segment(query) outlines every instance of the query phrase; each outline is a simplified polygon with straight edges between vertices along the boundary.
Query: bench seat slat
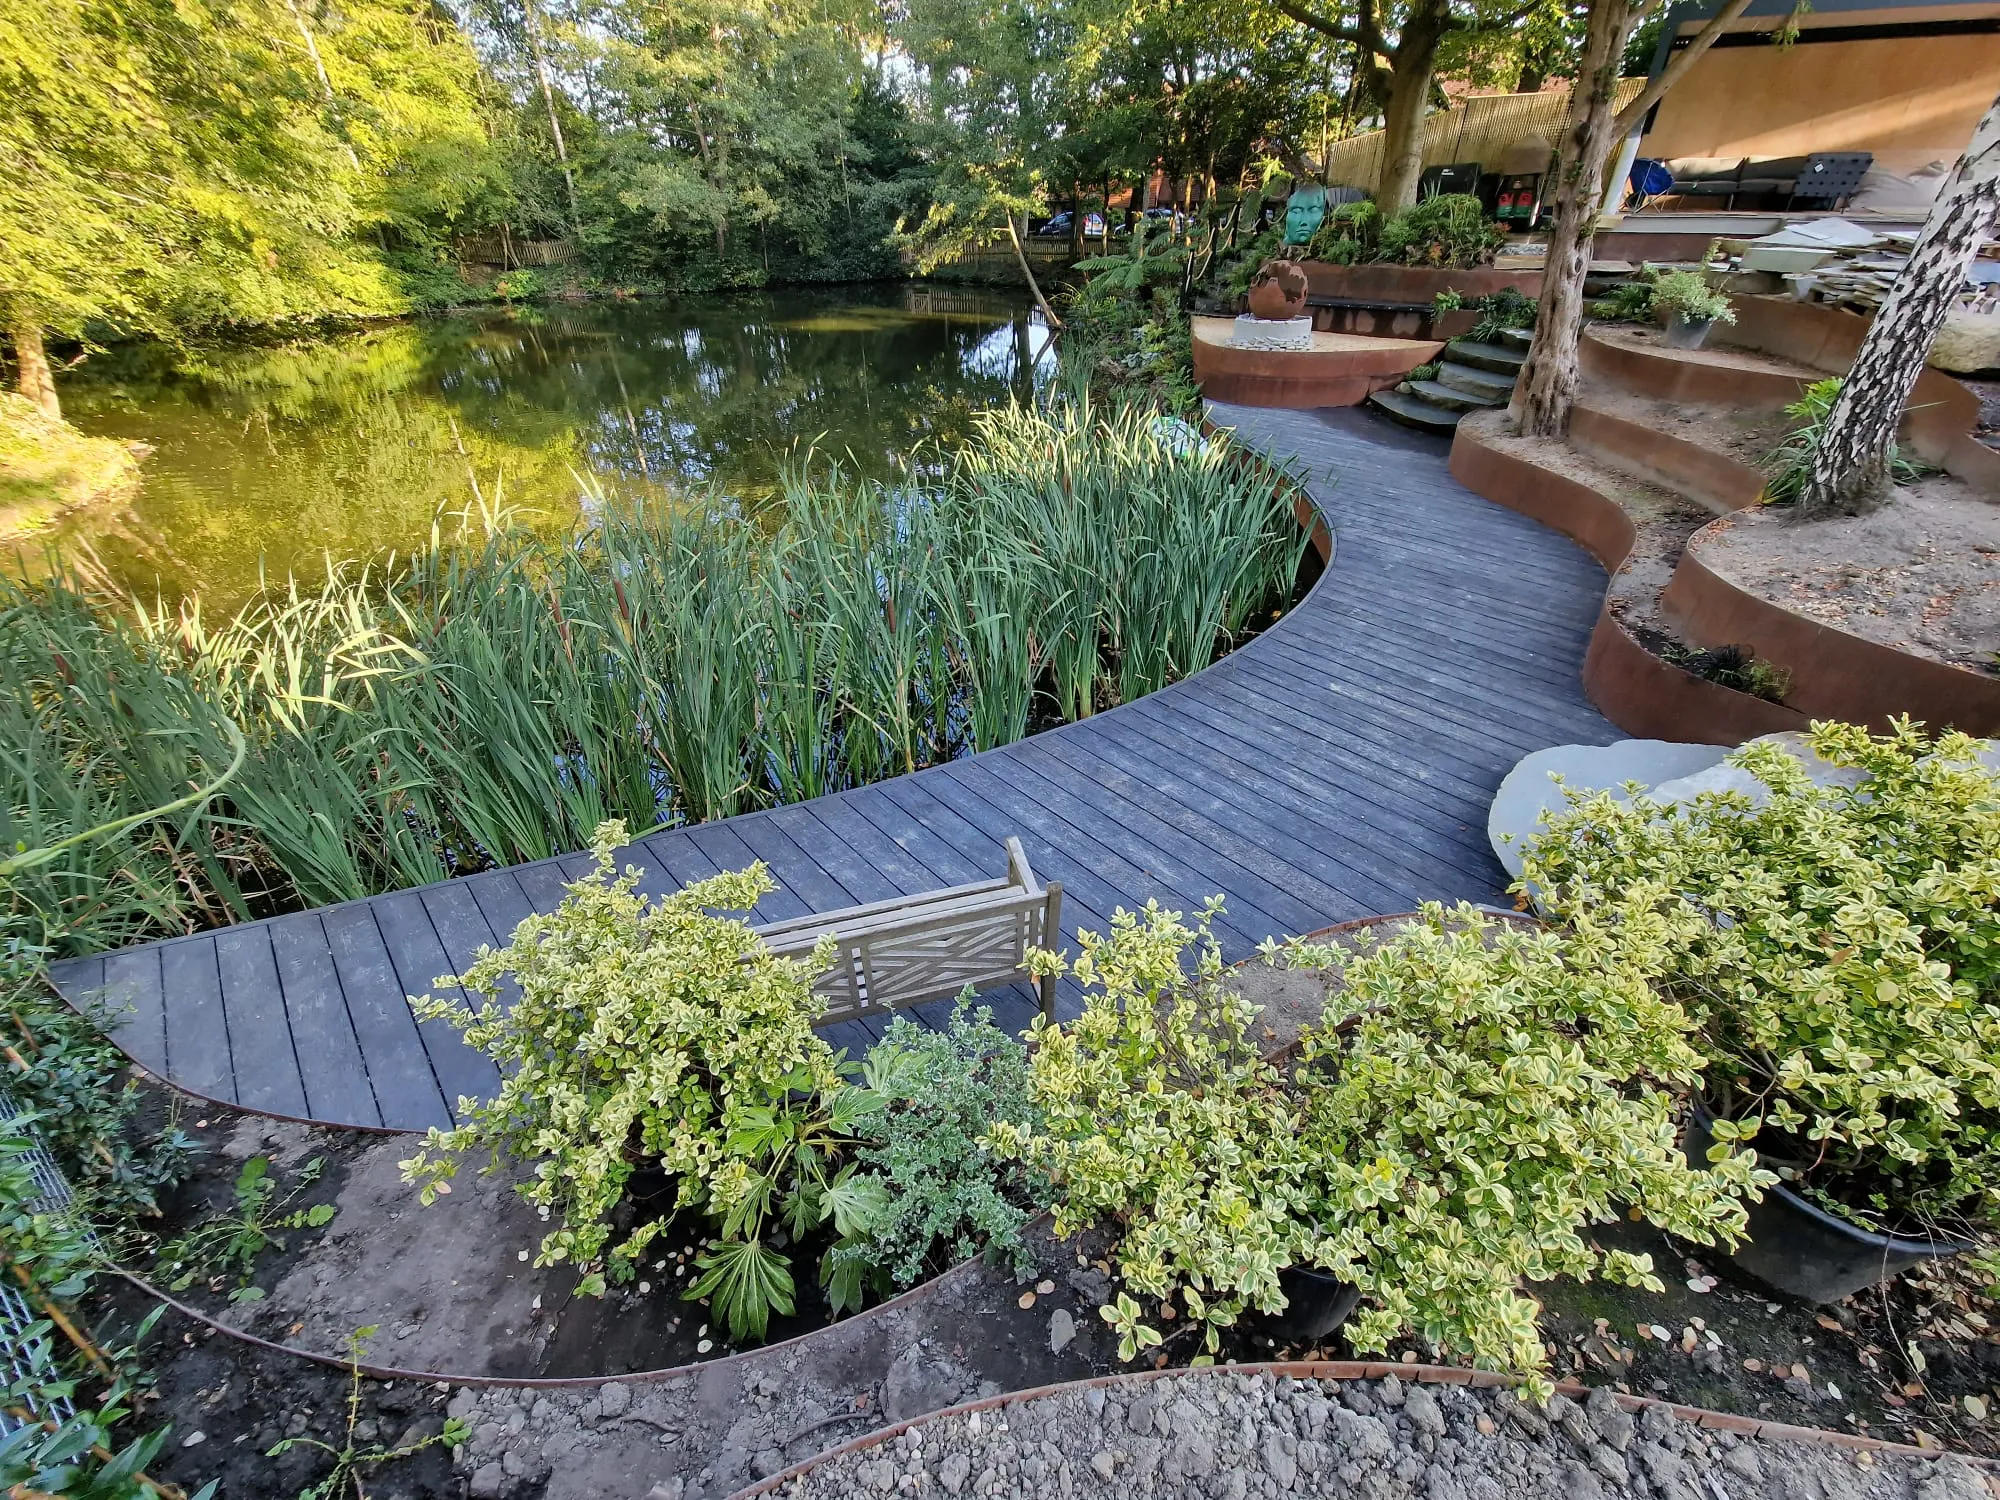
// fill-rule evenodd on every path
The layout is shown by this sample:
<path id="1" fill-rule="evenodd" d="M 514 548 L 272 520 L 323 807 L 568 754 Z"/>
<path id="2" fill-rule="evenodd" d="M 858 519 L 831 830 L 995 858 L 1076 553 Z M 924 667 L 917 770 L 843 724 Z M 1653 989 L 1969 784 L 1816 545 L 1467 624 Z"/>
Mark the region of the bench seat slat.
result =
<path id="1" fill-rule="evenodd" d="M 1028 950 L 1049 943 L 1060 911 L 1061 885 L 1040 886 L 1017 837 L 1006 840 L 1010 874 L 1004 878 L 950 887 L 752 927 L 764 948 L 779 957 L 806 956 L 828 935 L 836 941 L 836 958 L 812 986 L 827 1005 L 822 1024 L 898 1009 L 956 995 L 967 986 L 986 988 L 1026 981 L 1038 983 L 1045 1013 L 1050 1013 L 1055 989 L 1049 980 L 1035 981 L 1025 965 Z"/>

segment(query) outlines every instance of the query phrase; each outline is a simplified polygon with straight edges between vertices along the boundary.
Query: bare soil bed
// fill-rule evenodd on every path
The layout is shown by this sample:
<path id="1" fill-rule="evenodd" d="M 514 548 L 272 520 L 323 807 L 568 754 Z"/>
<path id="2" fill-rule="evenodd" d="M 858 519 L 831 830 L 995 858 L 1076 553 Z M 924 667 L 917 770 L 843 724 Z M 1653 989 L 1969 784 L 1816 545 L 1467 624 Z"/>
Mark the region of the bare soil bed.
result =
<path id="1" fill-rule="evenodd" d="M 1664 329 L 1650 324 L 1593 323 L 1590 330 L 1591 335 L 1613 345 L 1642 349 L 1673 359 L 1731 368 L 1794 376 L 1808 382 L 1824 379 L 1826 372 L 1776 355 L 1727 346 L 1728 326 L 1719 326 L 1711 332 L 1710 339 L 1701 349 L 1692 351 L 1674 349 L 1665 343 Z"/>
<path id="2" fill-rule="evenodd" d="M 1800 521 L 1787 509 L 1748 510 L 1716 523 L 1694 543 L 1704 564 L 1736 586 L 1800 615 L 1915 655 L 1981 671 L 1991 671 L 2000 642 L 2000 503 L 1985 498 L 1954 477 L 1939 474 L 1898 489 L 1894 501 L 1868 515 Z"/>
<path id="3" fill-rule="evenodd" d="M 830 1446 L 954 1402 L 1116 1371 L 1115 1343 L 1096 1313 L 1114 1288 L 1100 1240 L 1033 1237 L 1034 1266 L 1025 1276 L 977 1262 L 948 1272 L 915 1297 L 731 1359 L 721 1339 L 699 1336 L 703 1309 L 674 1295 L 673 1257 L 645 1292 L 575 1299 L 564 1276 L 523 1263 L 542 1226 L 509 1192 L 462 1188 L 429 1210 L 418 1206 L 394 1166 L 415 1139 L 293 1126 L 205 1106 L 182 1121 L 209 1153 L 169 1207 L 171 1232 L 226 1204 L 242 1160 L 267 1154 L 281 1184 L 316 1156 L 326 1164 L 294 1204 L 333 1203 L 337 1212 L 324 1227 L 285 1232 L 285 1249 L 259 1256 L 250 1279 L 266 1296 L 231 1304 L 232 1274 L 183 1294 L 214 1316 L 268 1338 L 338 1357 L 357 1328 L 377 1325 L 363 1358 L 373 1364 L 512 1378 L 570 1376 L 542 1385 L 360 1380 L 359 1445 L 413 1443 L 460 1416 L 472 1437 L 452 1454 L 434 1446 L 368 1476 L 374 1500 L 580 1500 L 587 1496 L 714 1500 Z M 1536 1286 L 1555 1372 L 1613 1388 L 1768 1419 L 2000 1455 L 2000 1308 L 1965 1268 L 1945 1266 L 1824 1310 L 1769 1296 L 1736 1278 L 1723 1260 L 1634 1224 L 1598 1230 L 1652 1256 L 1668 1286 L 1664 1297 L 1599 1283 Z M 284 1436 L 346 1442 L 346 1372 L 249 1345 L 170 1312 L 154 1336 L 141 1421 L 175 1429 L 155 1475 L 192 1488 L 219 1476 L 224 1498 L 292 1496 L 328 1467 L 310 1450 L 266 1456 Z M 1258 1041 L 1281 1052 L 1324 1010 L 1325 976 L 1252 965 L 1239 971 L 1239 989 L 1264 1009 Z M 1339 1334 L 1312 1348 L 1282 1341 L 1247 1318 L 1223 1350 L 1225 1360 L 1352 1357 Z M 1183 1366 L 1200 1352 L 1192 1337 L 1171 1334 L 1155 1361 Z M 151 1304 L 135 1290 L 121 1295 L 109 1321 L 130 1328 Z M 603 1377 L 688 1362 L 693 1368 L 672 1380 L 607 1381 Z M 1393 1344 L 1390 1358 L 1450 1363 L 1422 1339 Z"/>

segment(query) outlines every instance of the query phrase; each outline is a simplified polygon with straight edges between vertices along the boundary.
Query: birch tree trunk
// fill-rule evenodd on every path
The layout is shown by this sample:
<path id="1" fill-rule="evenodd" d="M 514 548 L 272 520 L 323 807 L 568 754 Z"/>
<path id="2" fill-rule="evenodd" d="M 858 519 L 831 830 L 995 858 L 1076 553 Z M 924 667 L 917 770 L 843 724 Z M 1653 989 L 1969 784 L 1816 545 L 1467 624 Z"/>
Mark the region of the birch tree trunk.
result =
<path id="1" fill-rule="evenodd" d="M 525 0 L 525 20 L 534 66 L 545 105 L 553 142 L 566 185 L 572 233 L 581 232 L 575 181 L 570 164 L 555 102 L 549 70 L 546 62 L 534 0 Z"/>
<path id="2" fill-rule="evenodd" d="M 1995 99 L 1925 221 L 1908 262 L 1875 316 L 1826 421 L 1811 474 L 1798 499 L 1799 515 L 1857 514 L 1885 503 L 1894 494 L 1891 460 L 1902 416 L 1946 315 L 1962 288 L 1966 268 L 2000 212 L 2000 98 Z"/>
<path id="3" fill-rule="evenodd" d="M 33 402 L 52 420 L 61 420 L 61 408 L 46 354 L 43 331 L 39 317 L 32 308 L 17 304 L 9 309 L 8 328 L 16 353 L 18 393 Z"/>
<path id="4" fill-rule="evenodd" d="M 1064 324 L 1046 299 L 1035 276 L 1020 234 L 1009 211 L 1005 214 L 1007 231 L 1020 270 L 1035 302 L 1043 313 L 1051 330 L 1060 331 Z M 1023 227 L 1028 223 L 1028 216 L 1024 214 Z"/>
<path id="5" fill-rule="evenodd" d="M 1523 436 L 1566 437 L 1579 381 L 1578 352 L 1584 292 L 1605 167 L 1620 137 L 1614 126 L 1612 107 L 1625 40 L 1638 11 L 1628 0 L 1592 0 L 1577 81 L 1572 92 L 1568 124 L 1559 150 L 1552 226 L 1533 341 L 1516 384 L 1509 411 Z"/>

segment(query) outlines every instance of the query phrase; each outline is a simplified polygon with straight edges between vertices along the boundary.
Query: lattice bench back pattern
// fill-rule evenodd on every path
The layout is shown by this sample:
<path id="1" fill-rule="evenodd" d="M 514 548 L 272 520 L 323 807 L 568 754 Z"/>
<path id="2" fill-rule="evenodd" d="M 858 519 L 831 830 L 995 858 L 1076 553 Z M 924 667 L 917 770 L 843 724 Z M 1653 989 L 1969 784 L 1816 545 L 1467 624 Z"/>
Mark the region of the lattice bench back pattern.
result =
<path id="1" fill-rule="evenodd" d="M 1032 979 L 1025 966 L 1027 950 L 1060 943 L 1061 884 L 1040 884 L 1017 837 L 1007 838 L 1008 872 L 1004 878 L 936 890 L 752 928 L 772 952 L 784 957 L 805 958 L 824 934 L 835 934 L 839 945 L 834 963 L 813 986 L 828 1002 L 822 1025 L 955 996 L 968 984 L 980 989 Z M 1043 1015 L 1054 1021 L 1055 980 L 1037 980 Z"/>

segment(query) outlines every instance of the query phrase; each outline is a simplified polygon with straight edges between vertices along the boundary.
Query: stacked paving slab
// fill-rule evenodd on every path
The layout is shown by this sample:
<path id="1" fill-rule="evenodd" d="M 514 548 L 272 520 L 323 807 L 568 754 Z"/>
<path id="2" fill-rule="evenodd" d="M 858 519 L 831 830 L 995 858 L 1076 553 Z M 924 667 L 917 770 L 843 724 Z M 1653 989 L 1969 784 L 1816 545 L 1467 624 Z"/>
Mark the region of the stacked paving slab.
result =
<path id="1" fill-rule="evenodd" d="M 1373 393 L 1368 404 L 1393 420 L 1405 425 L 1450 436 L 1465 412 L 1507 405 L 1532 338 L 1532 330 L 1504 329 L 1496 342 L 1478 342 L 1462 337 L 1447 344 L 1434 380 L 1403 382 L 1391 389 Z"/>

